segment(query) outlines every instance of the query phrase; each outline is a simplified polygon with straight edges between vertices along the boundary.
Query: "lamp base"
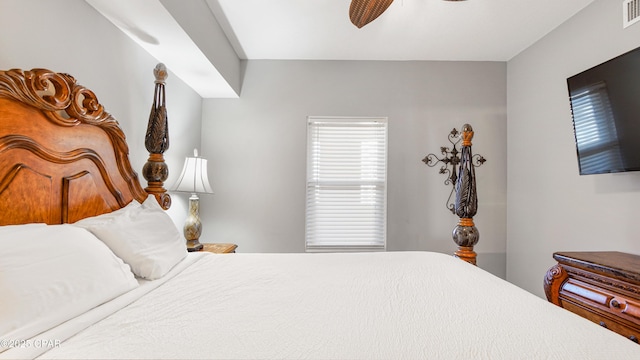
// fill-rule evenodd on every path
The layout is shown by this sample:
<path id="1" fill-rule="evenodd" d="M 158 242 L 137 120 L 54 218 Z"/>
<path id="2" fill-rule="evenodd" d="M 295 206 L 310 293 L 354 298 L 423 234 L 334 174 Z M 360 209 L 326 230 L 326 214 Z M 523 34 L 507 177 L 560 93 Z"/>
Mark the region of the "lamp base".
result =
<path id="1" fill-rule="evenodd" d="M 188 240 L 187 243 L 187 250 L 188 252 L 192 252 L 201 251 L 203 248 L 203 244 L 199 243 L 198 239 L 194 239 L 196 240 Z"/>
<path id="2" fill-rule="evenodd" d="M 184 234 L 186 241 L 187 250 L 190 252 L 198 251 L 202 250 L 203 246 L 199 241 L 199 238 L 201 234 L 202 227 L 201 222 L 199 216 L 199 199 L 197 194 L 193 193 L 189 199 L 189 213 L 184 226 Z"/>

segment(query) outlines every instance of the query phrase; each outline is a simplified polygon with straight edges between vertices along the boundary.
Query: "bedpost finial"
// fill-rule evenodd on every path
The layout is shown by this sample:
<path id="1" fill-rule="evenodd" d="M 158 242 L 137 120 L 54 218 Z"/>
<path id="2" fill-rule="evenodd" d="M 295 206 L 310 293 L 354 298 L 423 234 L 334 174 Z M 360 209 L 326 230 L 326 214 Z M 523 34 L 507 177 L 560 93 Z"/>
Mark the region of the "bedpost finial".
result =
<path id="1" fill-rule="evenodd" d="M 168 76 L 166 68 L 164 64 L 162 63 L 158 63 L 154 69 L 153 71 L 154 73 L 155 79 L 156 77 L 155 83 L 159 83 L 164 84 L 167 77 Z"/>
<path id="2" fill-rule="evenodd" d="M 468 124 L 464 124 L 462 128 L 462 132 L 461 130 L 463 140 L 462 142 L 462 146 L 471 146 L 472 144 L 472 140 L 474 133 L 473 128 Z"/>

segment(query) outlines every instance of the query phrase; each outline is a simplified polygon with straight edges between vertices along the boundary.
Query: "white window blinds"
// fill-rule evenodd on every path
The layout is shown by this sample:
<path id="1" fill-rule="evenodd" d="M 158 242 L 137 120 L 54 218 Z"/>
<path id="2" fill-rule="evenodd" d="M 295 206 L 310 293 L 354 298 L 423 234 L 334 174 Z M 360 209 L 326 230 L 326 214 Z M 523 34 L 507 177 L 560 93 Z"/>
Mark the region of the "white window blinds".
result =
<path id="1" fill-rule="evenodd" d="M 385 250 L 386 244 L 387 118 L 332 118 L 308 117 L 306 213 L 306 250 L 311 251 Z"/>

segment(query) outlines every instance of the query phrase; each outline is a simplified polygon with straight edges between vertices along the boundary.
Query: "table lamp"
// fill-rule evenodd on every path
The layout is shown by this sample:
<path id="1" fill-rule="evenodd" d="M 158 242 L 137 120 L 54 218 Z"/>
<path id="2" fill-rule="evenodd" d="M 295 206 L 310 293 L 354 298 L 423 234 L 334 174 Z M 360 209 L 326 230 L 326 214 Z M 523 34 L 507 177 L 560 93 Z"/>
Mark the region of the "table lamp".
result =
<path id="1" fill-rule="evenodd" d="M 199 241 L 202 229 L 202 225 L 199 216 L 199 199 L 198 194 L 214 194 L 209 183 L 207 169 L 207 160 L 199 157 L 197 149 L 194 149 L 194 157 L 186 157 L 182 173 L 170 191 L 191 193 L 189 200 L 189 213 L 185 222 L 184 228 L 184 234 L 188 251 L 198 251 L 204 247 Z"/>

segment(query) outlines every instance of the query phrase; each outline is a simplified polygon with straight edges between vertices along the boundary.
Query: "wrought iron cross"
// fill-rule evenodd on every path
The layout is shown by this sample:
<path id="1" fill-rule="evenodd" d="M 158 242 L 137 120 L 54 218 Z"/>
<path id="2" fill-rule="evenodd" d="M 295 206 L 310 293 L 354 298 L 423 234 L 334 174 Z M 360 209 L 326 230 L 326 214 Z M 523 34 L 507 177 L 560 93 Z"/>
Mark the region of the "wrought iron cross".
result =
<path id="1" fill-rule="evenodd" d="M 475 167 L 483 164 L 486 160 L 482 155 L 473 155 L 471 150 L 472 140 L 474 133 L 472 127 L 466 123 L 462 128 L 462 132 L 458 132 L 454 127 L 447 138 L 452 145 L 451 151 L 448 147 L 441 147 L 442 159 L 431 153 L 422 160 L 427 165 L 432 167 L 441 162 L 443 163 L 439 173 L 448 175 L 444 185 L 453 185 L 446 205 L 449 210 L 460 218 L 458 223 L 453 230 L 453 240 L 458 246 L 455 256 L 475 265 L 476 261 L 476 253 L 472 250 L 479 240 L 479 233 L 473 221 L 473 217 L 477 211 L 477 198 L 475 176 Z M 459 152 L 457 146 L 462 140 L 461 149 Z M 452 199 L 454 192 L 456 194 L 454 202 Z"/>
<path id="2" fill-rule="evenodd" d="M 440 150 L 443 158 L 438 158 L 438 156 L 432 153 L 427 155 L 422 161 L 430 167 L 435 167 L 438 163 L 442 163 L 439 173 L 448 175 L 444 182 L 445 185 L 450 185 L 452 186 L 450 194 L 445 204 L 448 210 L 452 212 L 455 216 L 456 213 L 454 201 L 455 200 L 454 196 L 456 185 L 458 178 L 458 166 L 460 163 L 460 151 L 456 148 L 462 139 L 461 133 L 454 127 L 448 136 L 448 140 L 452 145 L 451 149 L 448 147 L 442 146 Z M 487 160 L 482 156 L 477 154 L 472 156 L 471 160 L 474 166 L 480 166 Z"/>

